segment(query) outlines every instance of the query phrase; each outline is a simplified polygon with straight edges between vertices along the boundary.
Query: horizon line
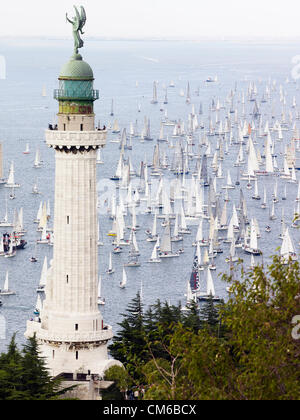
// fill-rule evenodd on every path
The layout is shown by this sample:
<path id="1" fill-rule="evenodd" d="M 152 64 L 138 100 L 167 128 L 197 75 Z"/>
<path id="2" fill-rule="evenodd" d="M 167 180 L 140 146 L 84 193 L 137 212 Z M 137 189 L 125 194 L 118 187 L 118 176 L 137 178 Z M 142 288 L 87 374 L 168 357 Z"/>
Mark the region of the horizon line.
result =
<path id="1" fill-rule="evenodd" d="M 247 36 L 244 35 L 240 36 L 228 36 L 224 35 L 214 36 L 181 36 L 181 37 L 169 35 L 167 36 L 139 36 L 135 37 L 131 36 L 97 36 L 99 35 L 91 36 L 86 36 L 85 40 L 93 41 L 93 40 L 116 41 L 192 41 L 196 42 L 199 41 L 258 41 L 264 42 L 269 41 L 284 41 L 282 42 L 291 41 L 300 42 L 300 35 L 296 37 L 296 36 Z M 71 36 L 57 35 L 58 36 L 50 35 L 0 35 L 0 39 L 25 39 L 30 40 L 37 39 L 60 40 L 69 40 L 73 38 Z"/>

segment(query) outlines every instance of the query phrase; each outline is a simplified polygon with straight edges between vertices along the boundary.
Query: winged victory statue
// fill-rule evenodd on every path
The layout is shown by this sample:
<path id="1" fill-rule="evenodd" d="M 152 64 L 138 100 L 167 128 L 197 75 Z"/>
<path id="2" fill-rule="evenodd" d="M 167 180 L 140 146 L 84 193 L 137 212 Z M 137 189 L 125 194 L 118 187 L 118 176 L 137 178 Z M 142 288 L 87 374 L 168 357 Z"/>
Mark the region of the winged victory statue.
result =
<path id="1" fill-rule="evenodd" d="M 78 54 L 78 50 L 83 47 L 84 43 L 80 36 L 84 34 L 83 29 L 84 26 L 86 22 L 86 14 L 85 10 L 83 6 L 80 7 L 80 14 L 76 6 L 74 6 L 75 11 L 77 15 L 72 19 L 74 20 L 69 19 L 67 14 L 66 13 L 66 18 L 68 22 L 72 24 L 73 28 L 74 46 L 74 50 L 75 54 Z"/>

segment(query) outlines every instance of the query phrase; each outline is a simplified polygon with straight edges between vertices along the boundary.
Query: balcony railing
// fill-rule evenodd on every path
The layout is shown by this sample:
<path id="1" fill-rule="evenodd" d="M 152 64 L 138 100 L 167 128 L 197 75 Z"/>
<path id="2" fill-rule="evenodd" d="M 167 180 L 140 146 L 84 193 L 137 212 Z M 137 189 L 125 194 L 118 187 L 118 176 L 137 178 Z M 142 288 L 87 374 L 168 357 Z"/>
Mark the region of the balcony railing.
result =
<path id="1" fill-rule="evenodd" d="M 75 100 L 90 100 L 94 101 L 99 99 L 99 90 L 90 90 L 85 92 L 83 91 L 79 91 L 75 89 L 55 89 L 54 92 L 54 99 L 59 100 L 66 100 L 70 99 Z"/>
<path id="2" fill-rule="evenodd" d="M 27 321 L 27 325 L 26 336 L 29 337 L 36 333 L 38 339 L 49 341 L 64 342 L 83 342 L 104 341 L 108 341 L 113 337 L 112 328 L 111 326 L 105 326 L 102 330 L 91 332 L 84 332 L 62 333 L 60 332 L 56 333 L 52 331 L 51 332 L 47 330 L 41 328 L 41 323 L 36 321 Z"/>

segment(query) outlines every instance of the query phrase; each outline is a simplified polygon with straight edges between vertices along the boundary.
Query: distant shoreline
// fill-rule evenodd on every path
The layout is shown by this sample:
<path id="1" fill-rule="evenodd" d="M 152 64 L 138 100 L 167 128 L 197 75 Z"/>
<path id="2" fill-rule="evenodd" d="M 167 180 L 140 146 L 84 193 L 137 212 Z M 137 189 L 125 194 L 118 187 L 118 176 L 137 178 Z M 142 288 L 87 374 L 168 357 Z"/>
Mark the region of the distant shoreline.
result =
<path id="1" fill-rule="evenodd" d="M 264 44 L 268 43 L 273 44 L 279 44 L 296 43 L 300 45 L 300 38 L 284 38 L 280 37 L 276 38 L 260 37 L 251 38 L 245 37 L 217 37 L 213 38 L 209 37 L 190 38 L 167 37 L 163 38 L 163 37 L 154 38 L 156 37 L 132 38 L 110 37 L 95 37 L 91 36 L 86 38 L 86 40 L 91 42 L 95 41 L 128 42 L 214 42 L 237 43 L 249 43 Z M 73 38 L 69 37 L 37 36 L 10 36 L 0 35 L 0 41 L 6 40 L 27 41 L 39 41 L 43 40 L 52 41 L 69 41 Z"/>

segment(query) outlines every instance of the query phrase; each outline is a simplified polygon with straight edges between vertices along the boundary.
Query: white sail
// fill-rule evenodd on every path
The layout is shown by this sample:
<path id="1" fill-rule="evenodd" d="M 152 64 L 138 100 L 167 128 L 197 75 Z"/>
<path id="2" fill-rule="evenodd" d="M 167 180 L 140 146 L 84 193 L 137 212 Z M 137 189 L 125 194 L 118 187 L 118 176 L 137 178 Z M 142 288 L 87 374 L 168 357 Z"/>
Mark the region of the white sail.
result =
<path id="1" fill-rule="evenodd" d="M 42 270 L 41 274 L 40 281 L 39 285 L 44 287 L 46 286 L 47 276 L 48 267 L 47 260 L 47 256 L 45 256 Z"/>
<path id="2" fill-rule="evenodd" d="M 3 292 L 5 292 L 9 291 L 9 274 L 7 269 L 6 274 L 5 281 L 4 283 Z"/>
<path id="3" fill-rule="evenodd" d="M 127 283 L 127 277 L 126 272 L 124 267 L 123 266 L 122 280 L 120 284 L 121 289 L 122 288 L 126 288 L 125 287 Z"/>
<path id="4" fill-rule="evenodd" d="M 289 257 L 291 254 L 295 254 L 295 250 L 294 245 L 291 238 L 289 233 L 289 229 L 287 228 L 284 236 L 280 252 L 282 257 L 287 261 Z"/>
<path id="5" fill-rule="evenodd" d="M 251 220 L 251 225 L 250 242 L 250 248 L 253 250 L 257 250 L 258 248 L 257 238 L 257 234 L 255 226 L 254 220 Z"/>
<path id="6" fill-rule="evenodd" d="M 210 294 L 213 298 L 215 295 L 215 291 L 214 284 L 210 269 L 208 267 L 207 274 L 207 295 L 210 296 Z"/>
<path id="7" fill-rule="evenodd" d="M 15 184 L 14 177 L 14 164 L 15 163 L 11 162 L 9 173 L 9 175 L 7 181 L 7 185 L 13 185 Z"/>
<path id="8" fill-rule="evenodd" d="M 159 246 L 159 239 L 158 239 L 154 246 L 151 256 L 151 260 L 157 260 L 157 249 Z"/>
<path id="9" fill-rule="evenodd" d="M 139 250 L 137 242 L 136 235 L 134 230 L 132 230 L 132 242 L 134 250 L 137 253 L 139 253 Z"/>
<path id="10" fill-rule="evenodd" d="M 168 222 L 165 228 L 164 234 L 162 239 L 161 248 L 160 246 L 161 252 L 167 253 L 171 253 L 172 251 L 171 239 L 170 230 L 170 223 Z"/>

